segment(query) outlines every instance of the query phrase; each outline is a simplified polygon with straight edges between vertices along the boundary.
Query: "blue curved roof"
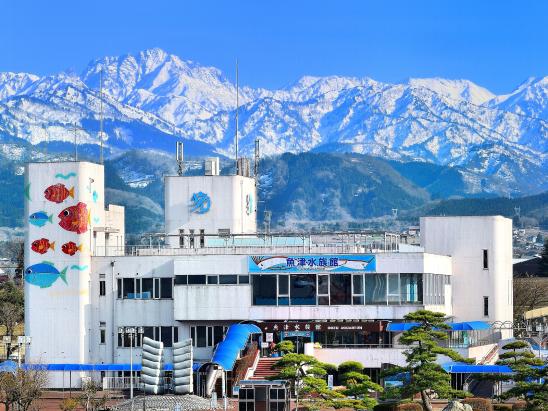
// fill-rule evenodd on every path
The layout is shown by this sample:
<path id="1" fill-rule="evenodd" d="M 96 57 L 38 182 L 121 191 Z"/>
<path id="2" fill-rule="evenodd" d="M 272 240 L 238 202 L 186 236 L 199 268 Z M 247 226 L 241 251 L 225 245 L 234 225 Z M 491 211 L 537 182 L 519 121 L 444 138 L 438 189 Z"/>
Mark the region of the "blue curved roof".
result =
<path id="1" fill-rule="evenodd" d="M 215 363 L 223 367 L 224 370 L 228 371 L 232 370 L 240 351 L 245 348 L 247 341 L 252 334 L 262 333 L 260 328 L 253 324 L 233 324 L 228 329 L 225 339 L 219 343 L 213 355 L 211 362 Z"/>

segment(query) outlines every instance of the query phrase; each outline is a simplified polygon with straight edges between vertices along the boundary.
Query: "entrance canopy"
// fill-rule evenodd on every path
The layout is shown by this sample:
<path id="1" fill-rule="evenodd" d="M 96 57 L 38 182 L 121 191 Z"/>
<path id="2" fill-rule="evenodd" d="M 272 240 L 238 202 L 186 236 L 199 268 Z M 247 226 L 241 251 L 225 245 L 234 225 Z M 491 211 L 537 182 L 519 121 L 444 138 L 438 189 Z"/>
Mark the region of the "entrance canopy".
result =
<path id="1" fill-rule="evenodd" d="M 491 329 L 491 327 L 488 323 L 481 321 L 472 321 L 468 322 L 446 323 L 451 328 L 447 331 L 467 331 L 484 330 Z M 387 327 L 387 331 L 396 332 L 403 332 L 420 325 L 419 323 L 410 323 L 402 322 L 400 323 L 389 323 Z"/>
<path id="2" fill-rule="evenodd" d="M 240 350 L 244 349 L 250 336 L 253 334 L 261 334 L 262 332 L 260 328 L 253 324 L 233 324 L 228 329 L 225 339 L 219 343 L 213 355 L 211 362 L 222 366 L 225 371 L 231 371 L 238 357 Z"/>

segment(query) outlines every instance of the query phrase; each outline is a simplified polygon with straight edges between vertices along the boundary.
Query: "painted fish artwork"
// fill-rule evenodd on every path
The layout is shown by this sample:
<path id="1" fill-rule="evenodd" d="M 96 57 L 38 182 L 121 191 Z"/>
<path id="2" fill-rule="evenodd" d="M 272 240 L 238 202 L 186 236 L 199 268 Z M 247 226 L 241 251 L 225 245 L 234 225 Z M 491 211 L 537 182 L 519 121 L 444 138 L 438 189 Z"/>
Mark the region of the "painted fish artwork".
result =
<path id="1" fill-rule="evenodd" d="M 32 265 L 26 268 L 24 273 L 25 277 L 25 281 L 30 284 L 38 286 L 41 288 L 48 288 L 60 278 L 66 284 L 68 284 L 66 278 L 67 266 L 60 272 L 52 263 L 46 262 L 36 264 Z"/>
<path id="2" fill-rule="evenodd" d="M 97 203 L 99 195 L 98 195 L 97 191 L 94 190 L 92 194 L 92 198 L 94 203 Z"/>
<path id="3" fill-rule="evenodd" d="M 88 229 L 88 225 L 90 222 L 90 214 L 85 203 L 79 202 L 77 205 L 68 207 L 59 213 L 58 217 L 60 218 L 59 225 L 63 228 L 68 231 L 77 232 L 75 233 L 80 234 L 85 233 Z"/>
<path id="4" fill-rule="evenodd" d="M 31 224 L 38 227 L 42 227 L 48 222 L 52 223 L 52 219 L 53 215 L 52 214 L 48 216 L 48 214 L 44 211 L 40 211 L 34 213 L 29 216 L 29 220 L 30 224 Z"/>
<path id="5" fill-rule="evenodd" d="M 71 241 L 62 245 L 62 249 L 63 253 L 64 253 L 71 256 L 75 255 L 77 251 L 82 251 L 83 249 L 83 243 L 78 246 L 75 242 Z"/>
<path id="6" fill-rule="evenodd" d="M 50 250 L 55 251 L 55 242 L 51 242 L 47 239 L 45 238 L 41 238 L 41 239 L 33 241 L 31 245 L 31 249 L 36 252 L 40 254 L 44 254 Z"/>
<path id="7" fill-rule="evenodd" d="M 70 197 L 74 198 L 74 187 L 69 189 L 61 183 L 49 186 L 44 192 L 44 195 L 47 200 L 57 203 L 61 203 L 70 196 Z"/>

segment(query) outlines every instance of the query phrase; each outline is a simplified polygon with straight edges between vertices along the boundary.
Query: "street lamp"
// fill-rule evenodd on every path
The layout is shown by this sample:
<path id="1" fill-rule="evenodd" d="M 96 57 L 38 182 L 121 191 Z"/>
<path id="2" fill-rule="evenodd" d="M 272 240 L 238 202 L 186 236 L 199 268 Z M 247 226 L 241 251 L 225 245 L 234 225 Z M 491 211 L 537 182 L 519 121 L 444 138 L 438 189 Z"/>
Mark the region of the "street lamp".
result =
<path id="1" fill-rule="evenodd" d="M 134 340 L 138 335 L 142 335 L 144 331 L 142 327 L 119 327 L 118 332 L 123 335 L 128 335 L 130 339 L 130 397 L 132 400 L 134 396 L 133 393 L 133 350 Z"/>
<path id="2" fill-rule="evenodd" d="M 21 364 L 21 346 L 24 345 L 26 346 L 27 345 L 31 343 L 31 337 L 27 336 L 18 336 L 18 365 L 20 368 Z"/>

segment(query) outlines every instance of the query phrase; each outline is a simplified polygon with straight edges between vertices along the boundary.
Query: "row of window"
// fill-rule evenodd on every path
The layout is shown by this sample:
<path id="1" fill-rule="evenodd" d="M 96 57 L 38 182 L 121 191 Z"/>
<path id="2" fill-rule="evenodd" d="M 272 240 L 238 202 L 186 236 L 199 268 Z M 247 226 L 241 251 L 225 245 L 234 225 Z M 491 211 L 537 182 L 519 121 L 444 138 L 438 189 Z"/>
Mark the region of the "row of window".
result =
<path id="1" fill-rule="evenodd" d="M 227 326 L 190 326 L 191 338 L 193 342 L 193 346 L 198 348 L 213 347 L 222 341 L 225 334 L 227 330 Z"/>
<path id="2" fill-rule="evenodd" d="M 252 305 L 276 305 L 280 306 L 295 305 L 339 305 L 422 304 L 426 297 L 427 303 L 445 304 L 445 290 L 444 285 L 449 283 L 449 276 L 413 273 L 388 273 L 366 274 L 280 274 L 252 275 Z M 423 285 L 425 280 L 427 286 L 425 291 Z"/>
<path id="3" fill-rule="evenodd" d="M 249 275 L 175 275 L 175 285 L 219 285 L 217 284 L 226 285 L 245 284 L 249 284 Z"/>
<path id="4" fill-rule="evenodd" d="M 138 347 L 142 346 L 142 338 L 147 337 L 157 341 L 160 341 L 164 343 L 164 347 L 172 347 L 173 343 L 179 341 L 179 331 L 178 327 L 164 326 L 150 326 L 148 327 L 143 327 L 143 334 L 137 334 L 133 336 L 133 341 L 132 343 L 131 336 L 127 333 L 118 333 L 118 347 L 124 347 L 129 348 L 133 343 L 133 347 Z"/>
<path id="5" fill-rule="evenodd" d="M 117 298 L 122 299 L 173 299 L 173 278 L 117 278 Z"/>

